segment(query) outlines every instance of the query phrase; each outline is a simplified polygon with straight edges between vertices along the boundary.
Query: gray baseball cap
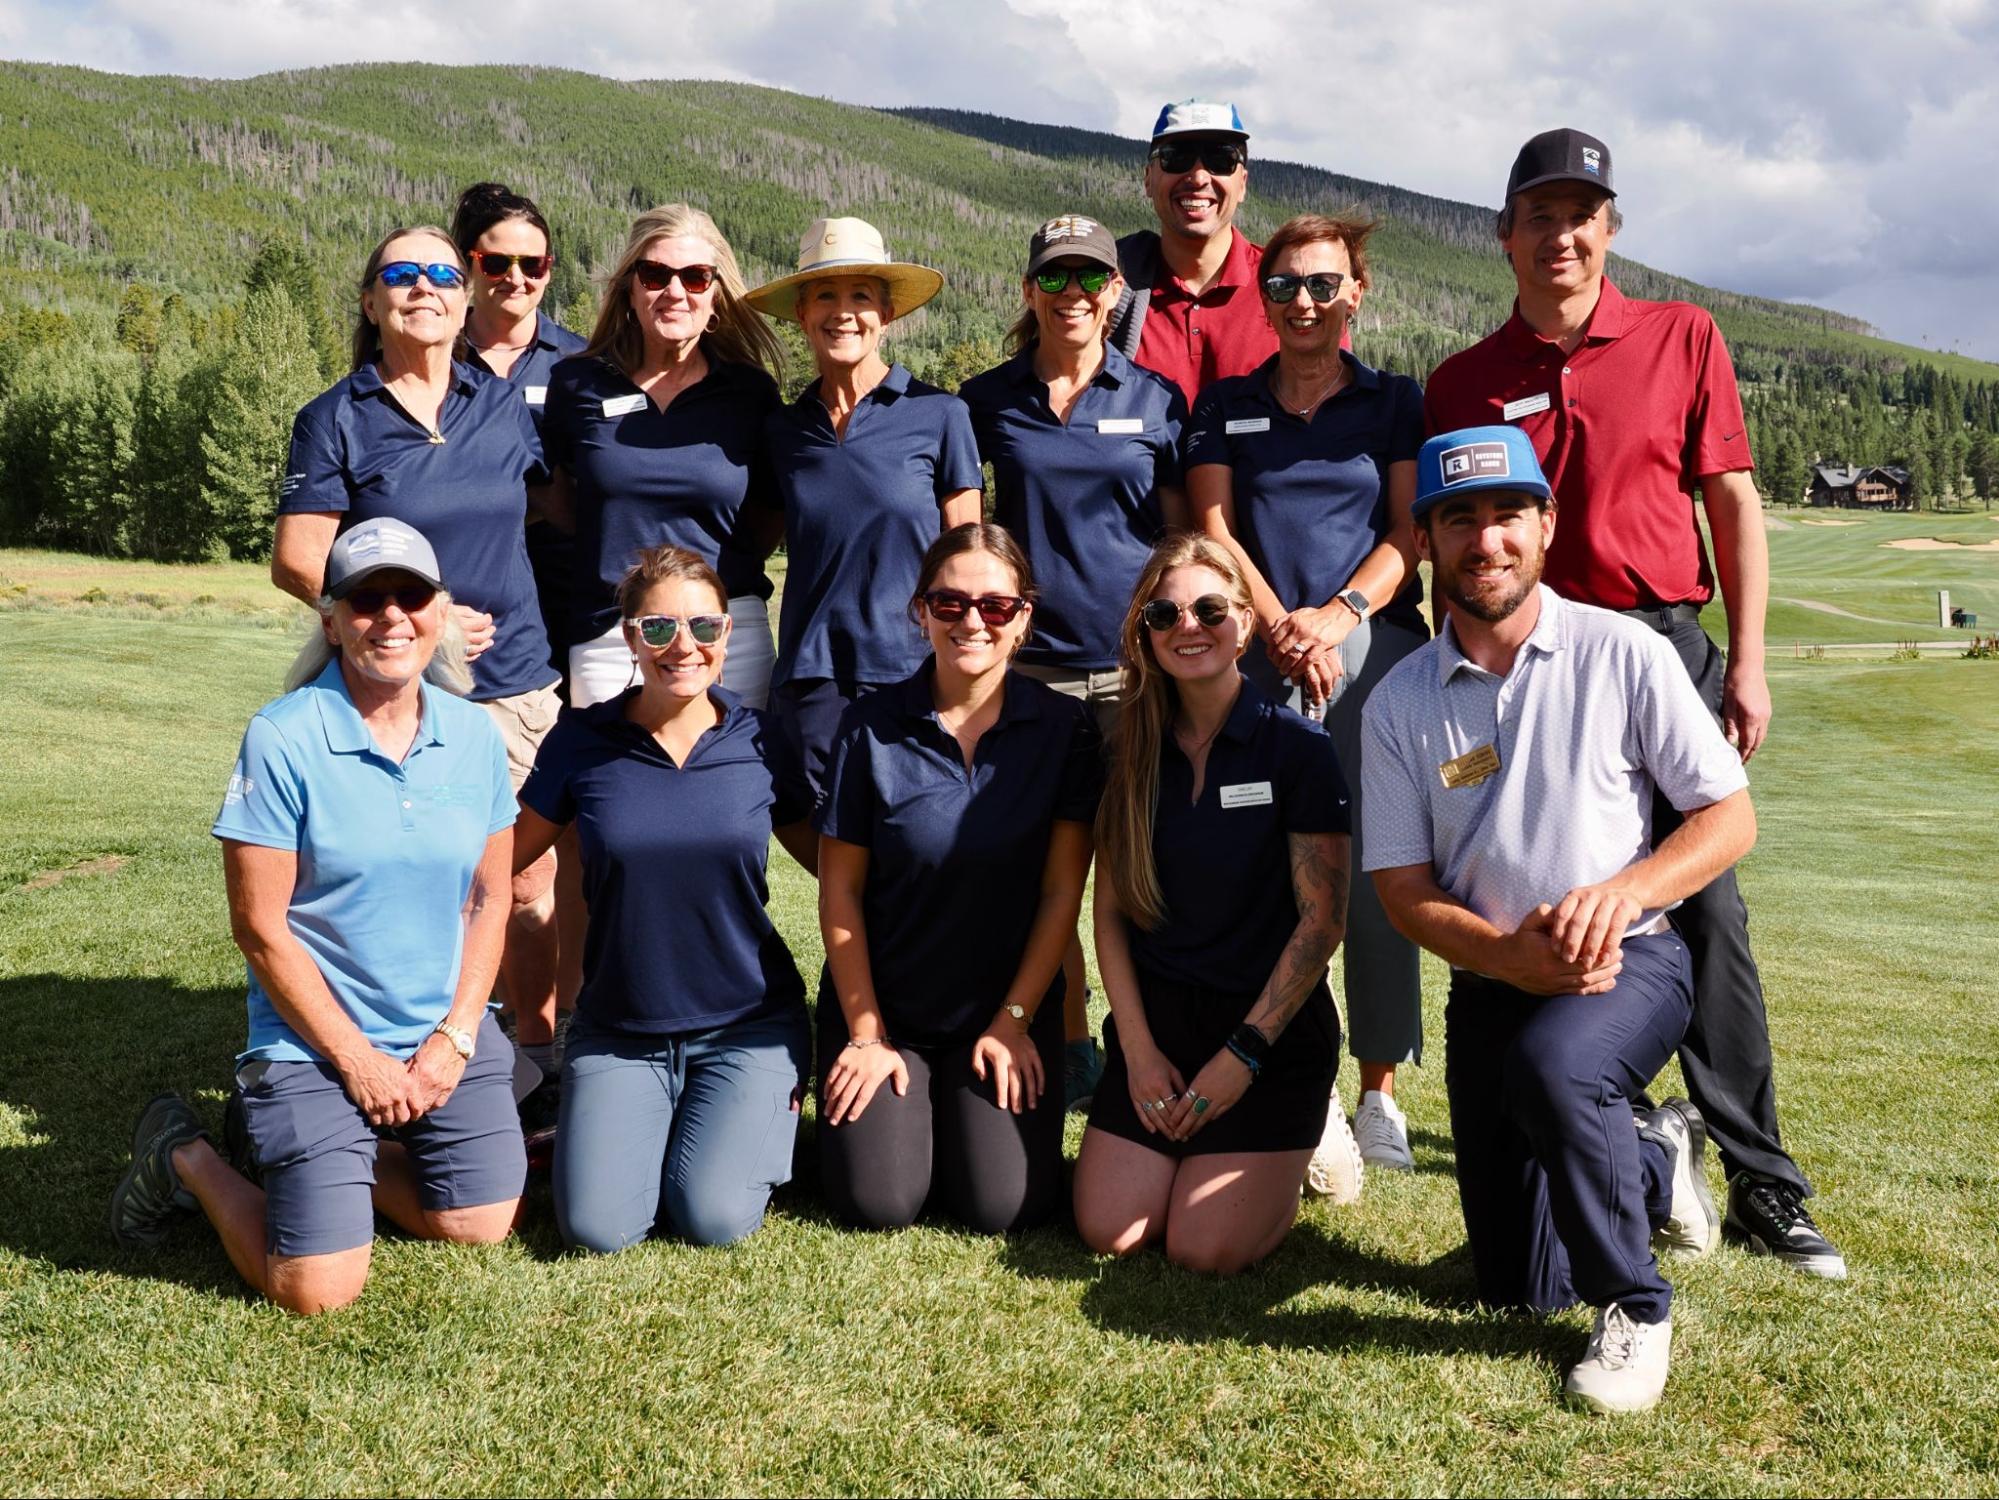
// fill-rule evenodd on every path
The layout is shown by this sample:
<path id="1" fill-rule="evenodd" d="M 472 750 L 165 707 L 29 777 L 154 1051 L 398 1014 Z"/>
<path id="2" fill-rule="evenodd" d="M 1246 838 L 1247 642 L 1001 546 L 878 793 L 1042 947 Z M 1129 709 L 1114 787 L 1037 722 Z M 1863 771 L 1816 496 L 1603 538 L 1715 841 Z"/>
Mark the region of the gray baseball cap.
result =
<path id="1" fill-rule="evenodd" d="M 377 573 L 395 571 L 410 574 L 441 590 L 445 587 L 433 547 L 419 531 L 398 519 L 383 517 L 364 522 L 338 536 L 329 554 L 325 572 L 325 592 L 335 600 L 343 599 L 365 579 Z"/>

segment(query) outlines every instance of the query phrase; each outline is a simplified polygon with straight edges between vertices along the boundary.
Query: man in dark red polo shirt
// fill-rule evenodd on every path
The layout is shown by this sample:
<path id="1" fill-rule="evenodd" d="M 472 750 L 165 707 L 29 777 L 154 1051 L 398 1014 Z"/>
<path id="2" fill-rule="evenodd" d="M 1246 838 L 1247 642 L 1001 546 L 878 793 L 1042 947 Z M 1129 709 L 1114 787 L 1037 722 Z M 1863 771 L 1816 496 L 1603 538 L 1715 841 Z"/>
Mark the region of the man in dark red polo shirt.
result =
<path id="1" fill-rule="evenodd" d="M 1771 713 L 1763 663 L 1768 550 L 1734 372 L 1721 335 L 1708 312 L 1692 305 L 1628 300 L 1604 275 L 1605 259 L 1619 225 L 1608 147 L 1594 137 L 1567 128 L 1538 135 L 1520 149 L 1496 228 L 1517 280 L 1514 312 L 1502 329 L 1438 366 L 1425 391 L 1430 432 L 1497 423 L 1516 423 L 1529 434 L 1557 499 L 1562 523 L 1548 552 L 1544 580 L 1563 596 L 1632 614 L 1668 637 L 1745 762 L 1763 741 Z M 1732 870 L 1672 913 L 1694 961 L 1697 1007 L 1680 1054 L 1687 1083 L 1731 1179 L 1728 1224 L 1758 1250 L 1822 1276 L 1844 1277 L 1844 1260 L 1803 1208 L 1813 1189 L 1780 1143 L 1767 1019 L 1743 902 Z M 1725 660 L 1699 623 L 1719 581 L 1731 646 Z M 1711 567 L 1694 517 L 1698 491 L 1715 548 Z M 1655 837 L 1663 838 L 1679 820 L 1664 805 L 1655 810 Z"/>

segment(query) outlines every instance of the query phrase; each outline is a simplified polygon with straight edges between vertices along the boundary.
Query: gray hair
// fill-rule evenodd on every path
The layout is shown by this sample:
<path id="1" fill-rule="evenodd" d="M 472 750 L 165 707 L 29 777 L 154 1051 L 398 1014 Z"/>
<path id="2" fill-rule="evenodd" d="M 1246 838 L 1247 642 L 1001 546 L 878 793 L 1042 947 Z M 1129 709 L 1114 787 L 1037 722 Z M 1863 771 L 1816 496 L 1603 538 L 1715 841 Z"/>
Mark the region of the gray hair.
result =
<path id="1" fill-rule="evenodd" d="M 440 591 L 436 600 L 443 608 L 443 625 L 436 648 L 423 673 L 423 679 L 458 697 L 468 696 L 474 685 L 467 659 L 464 633 L 451 612 L 452 599 L 448 592 Z M 287 671 L 283 691 L 290 692 L 315 680 L 333 659 L 337 650 L 317 622 Z M 336 604 L 330 595 L 321 595 L 315 606 L 321 621 L 330 617 Z"/>

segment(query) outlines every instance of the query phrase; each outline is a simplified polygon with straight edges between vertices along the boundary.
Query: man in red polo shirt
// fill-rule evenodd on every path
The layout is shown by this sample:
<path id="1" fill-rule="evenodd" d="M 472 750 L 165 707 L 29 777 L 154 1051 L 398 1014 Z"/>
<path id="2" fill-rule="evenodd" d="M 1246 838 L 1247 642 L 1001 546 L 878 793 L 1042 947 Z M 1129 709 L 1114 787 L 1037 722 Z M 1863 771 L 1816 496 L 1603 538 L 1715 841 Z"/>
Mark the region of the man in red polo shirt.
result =
<path id="1" fill-rule="evenodd" d="M 1628 300 L 1603 273 L 1619 224 L 1608 146 L 1583 132 L 1563 128 L 1530 139 L 1515 160 L 1496 230 L 1517 278 L 1515 311 L 1502 329 L 1439 365 L 1425 391 L 1430 432 L 1497 423 L 1517 424 L 1529 435 L 1555 494 L 1562 522 L 1547 556 L 1544 581 L 1566 597 L 1632 614 L 1668 637 L 1745 762 L 1762 743 L 1771 714 L 1763 661 L 1768 548 L 1734 372 L 1721 335 L 1709 313 L 1690 304 Z M 1694 962 L 1697 1007 L 1680 1053 L 1687 1084 L 1731 1178 L 1728 1225 L 1757 1250 L 1818 1275 L 1844 1277 L 1844 1260 L 1803 1208 L 1813 1189 L 1780 1143 L 1769 1037 L 1760 977 L 1748 941 L 1746 911 L 1732 870 L 1672 913 Z M 1725 659 L 1699 623 L 1719 581 L 1731 648 Z M 1715 548 L 1711 567 L 1695 520 L 1694 495 L 1699 493 Z M 1654 837 L 1663 838 L 1679 820 L 1664 806 L 1655 810 Z"/>

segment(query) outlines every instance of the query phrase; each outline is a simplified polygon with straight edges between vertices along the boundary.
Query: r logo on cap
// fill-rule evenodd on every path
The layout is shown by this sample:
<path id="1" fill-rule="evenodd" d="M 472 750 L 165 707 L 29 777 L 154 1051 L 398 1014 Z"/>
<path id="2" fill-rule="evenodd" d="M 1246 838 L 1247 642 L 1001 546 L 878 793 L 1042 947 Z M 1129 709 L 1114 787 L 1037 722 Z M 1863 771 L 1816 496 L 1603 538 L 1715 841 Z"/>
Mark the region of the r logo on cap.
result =
<path id="1" fill-rule="evenodd" d="M 1496 442 L 1481 442 L 1468 444 L 1446 450 L 1441 456 L 1442 480 L 1447 487 L 1475 478 L 1510 478 L 1511 470 L 1506 444 Z"/>

